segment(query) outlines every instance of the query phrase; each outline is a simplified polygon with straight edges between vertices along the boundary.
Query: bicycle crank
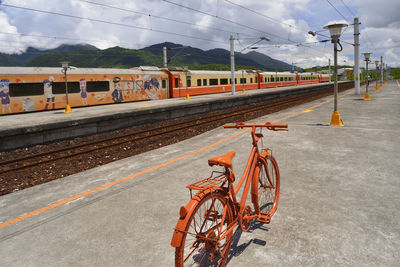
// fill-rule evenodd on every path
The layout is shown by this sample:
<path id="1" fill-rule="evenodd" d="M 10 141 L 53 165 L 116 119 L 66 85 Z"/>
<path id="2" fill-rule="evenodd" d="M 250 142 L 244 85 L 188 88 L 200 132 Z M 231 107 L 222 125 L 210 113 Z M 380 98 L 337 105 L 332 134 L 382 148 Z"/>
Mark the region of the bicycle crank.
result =
<path id="1" fill-rule="evenodd" d="M 252 222 L 252 218 L 249 217 L 252 215 L 252 210 L 250 206 L 246 205 L 243 210 L 239 215 L 239 224 L 243 232 L 247 232 L 250 228 Z"/>

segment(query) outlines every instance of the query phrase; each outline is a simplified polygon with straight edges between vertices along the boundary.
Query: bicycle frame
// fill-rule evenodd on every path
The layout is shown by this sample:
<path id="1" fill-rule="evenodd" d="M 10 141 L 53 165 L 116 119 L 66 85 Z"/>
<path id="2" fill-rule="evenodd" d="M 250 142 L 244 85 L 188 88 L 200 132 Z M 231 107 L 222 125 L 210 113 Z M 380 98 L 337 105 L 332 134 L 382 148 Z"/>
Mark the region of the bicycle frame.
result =
<path id="1" fill-rule="evenodd" d="M 225 206 L 222 217 L 221 222 L 225 221 L 227 214 L 227 209 L 233 207 L 233 213 L 234 220 L 223 232 L 222 229 L 224 224 L 222 222 L 219 226 L 221 235 L 219 237 L 220 240 L 232 232 L 240 223 L 242 213 L 246 207 L 246 202 L 250 187 L 252 184 L 252 201 L 254 205 L 257 194 L 257 185 L 254 178 L 257 163 L 260 159 L 260 153 L 258 147 L 258 141 L 264 136 L 260 133 L 256 133 L 255 131 L 257 127 L 265 127 L 270 130 L 277 131 L 282 130 L 287 131 L 287 125 L 273 125 L 269 123 L 261 124 L 246 125 L 243 123 L 238 123 L 235 125 L 225 125 L 224 128 L 241 128 L 248 127 L 252 128 L 251 134 L 253 147 L 248 158 L 247 164 L 239 181 L 235 188 L 233 188 L 233 183 L 235 179 L 234 171 L 226 167 L 225 168 L 225 174 L 226 178 L 220 187 L 214 185 L 205 188 L 200 191 L 194 196 L 192 198 L 187 205 L 180 208 L 180 217 L 176 226 L 171 243 L 172 247 L 178 247 L 181 245 L 184 229 L 193 212 L 193 208 L 204 195 L 217 191 L 227 191 L 224 187 L 225 182 L 228 181 L 228 192 L 227 196 L 229 199 L 230 205 Z M 258 211 L 254 215 L 246 216 L 246 220 L 250 220 L 250 223 L 254 219 L 265 215 Z M 237 194 L 245 181 L 246 181 L 240 202 L 237 201 Z M 264 151 L 268 152 L 269 148 L 265 148 Z"/>

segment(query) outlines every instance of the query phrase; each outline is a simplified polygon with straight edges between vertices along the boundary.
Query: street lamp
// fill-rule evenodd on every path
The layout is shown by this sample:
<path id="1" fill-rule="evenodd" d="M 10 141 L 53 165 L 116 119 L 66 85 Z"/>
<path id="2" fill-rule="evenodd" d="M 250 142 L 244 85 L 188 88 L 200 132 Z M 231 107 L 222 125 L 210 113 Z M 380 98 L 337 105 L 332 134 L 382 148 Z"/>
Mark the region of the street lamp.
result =
<path id="1" fill-rule="evenodd" d="M 342 120 L 341 120 L 339 111 L 337 109 L 337 95 L 338 91 L 337 74 L 337 53 L 339 50 L 339 52 L 343 50 L 343 49 L 339 41 L 339 38 L 341 34 L 342 28 L 347 26 L 347 24 L 343 23 L 333 23 L 335 24 L 331 24 L 324 26 L 324 29 L 328 29 L 330 33 L 331 37 L 331 41 L 334 45 L 334 109 L 331 120 L 330 126 L 344 126 Z M 337 44 L 339 44 L 341 48 L 341 50 L 337 49 Z"/>
<path id="2" fill-rule="evenodd" d="M 376 70 L 376 85 L 375 92 L 379 92 L 380 91 L 378 85 L 378 76 L 379 76 L 378 72 L 379 60 L 375 60 Z"/>
<path id="3" fill-rule="evenodd" d="M 62 68 L 61 72 L 64 73 L 65 77 L 66 96 L 66 103 L 65 112 L 63 113 L 68 113 L 72 112 L 71 108 L 69 104 L 68 90 L 67 79 L 67 70 L 70 69 L 69 64 L 69 62 L 65 61 L 61 62 Z"/>
<path id="4" fill-rule="evenodd" d="M 365 95 L 364 100 L 371 100 L 371 98 L 370 98 L 368 89 L 369 85 L 369 79 L 368 66 L 370 55 L 372 53 L 367 52 L 365 53 L 363 53 L 365 59 L 364 59 L 366 62 L 366 75 L 367 73 L 366 80 L 366 91 Z"/>

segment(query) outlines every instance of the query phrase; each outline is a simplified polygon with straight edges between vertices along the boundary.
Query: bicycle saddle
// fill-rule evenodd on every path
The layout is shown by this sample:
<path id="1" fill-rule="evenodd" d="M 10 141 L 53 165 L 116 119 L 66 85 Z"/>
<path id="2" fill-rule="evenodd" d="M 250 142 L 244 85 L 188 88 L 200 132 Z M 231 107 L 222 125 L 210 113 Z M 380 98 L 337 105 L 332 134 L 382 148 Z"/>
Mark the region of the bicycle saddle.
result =
<path id="1" fill-rule="evenodd" d="M 214 157 L 208 160 L 208 163 L 210 166 L 217 165 L 232 169 L 232 160 L 235 155 L 235 153 L 236 152 L 232 151 L 222 156 L 220 156 Z"/>

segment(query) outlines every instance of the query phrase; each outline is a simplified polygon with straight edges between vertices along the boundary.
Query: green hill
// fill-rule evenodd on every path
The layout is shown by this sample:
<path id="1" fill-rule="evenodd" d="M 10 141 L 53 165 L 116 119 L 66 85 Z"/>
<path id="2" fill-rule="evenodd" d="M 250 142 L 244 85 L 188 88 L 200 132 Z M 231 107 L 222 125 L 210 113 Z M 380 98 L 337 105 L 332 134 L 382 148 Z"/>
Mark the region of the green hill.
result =
<path id="1" fill-rule="evenodd" d="M 221 70 L 230 69 L 230 51 L 223 49 L 214 49 L 206 51 L 189 46 L 185 47 L 179 44 L 165 42 L 140 49 L 128 49 L 119 47 L 115 47 L 102 50 L 90 45 L 83 44 L 79 45 L 63 45 L 54 49 L 44 50 L 40 50 L 33 48 L 28 48 L 26 52 L 19 55 L 10 55 L 0 53 L 0 66 L 26 66 L 59 67 L 61 61 L 69 61 L 72 66 L 79 67 L 88 67 L 129 68 L 143 65 L 156 66 L 162 67 L 162 55 L 163 47 L 168 47 L 169 66 L 188 66 L 194 69 L 212 69 Z M 291 65 L 254 51 L 246 54 L 235 53 L 235 63 L 237 66 L 254 69 L 276 71 L 285 71 L 291 69 Z"/>

